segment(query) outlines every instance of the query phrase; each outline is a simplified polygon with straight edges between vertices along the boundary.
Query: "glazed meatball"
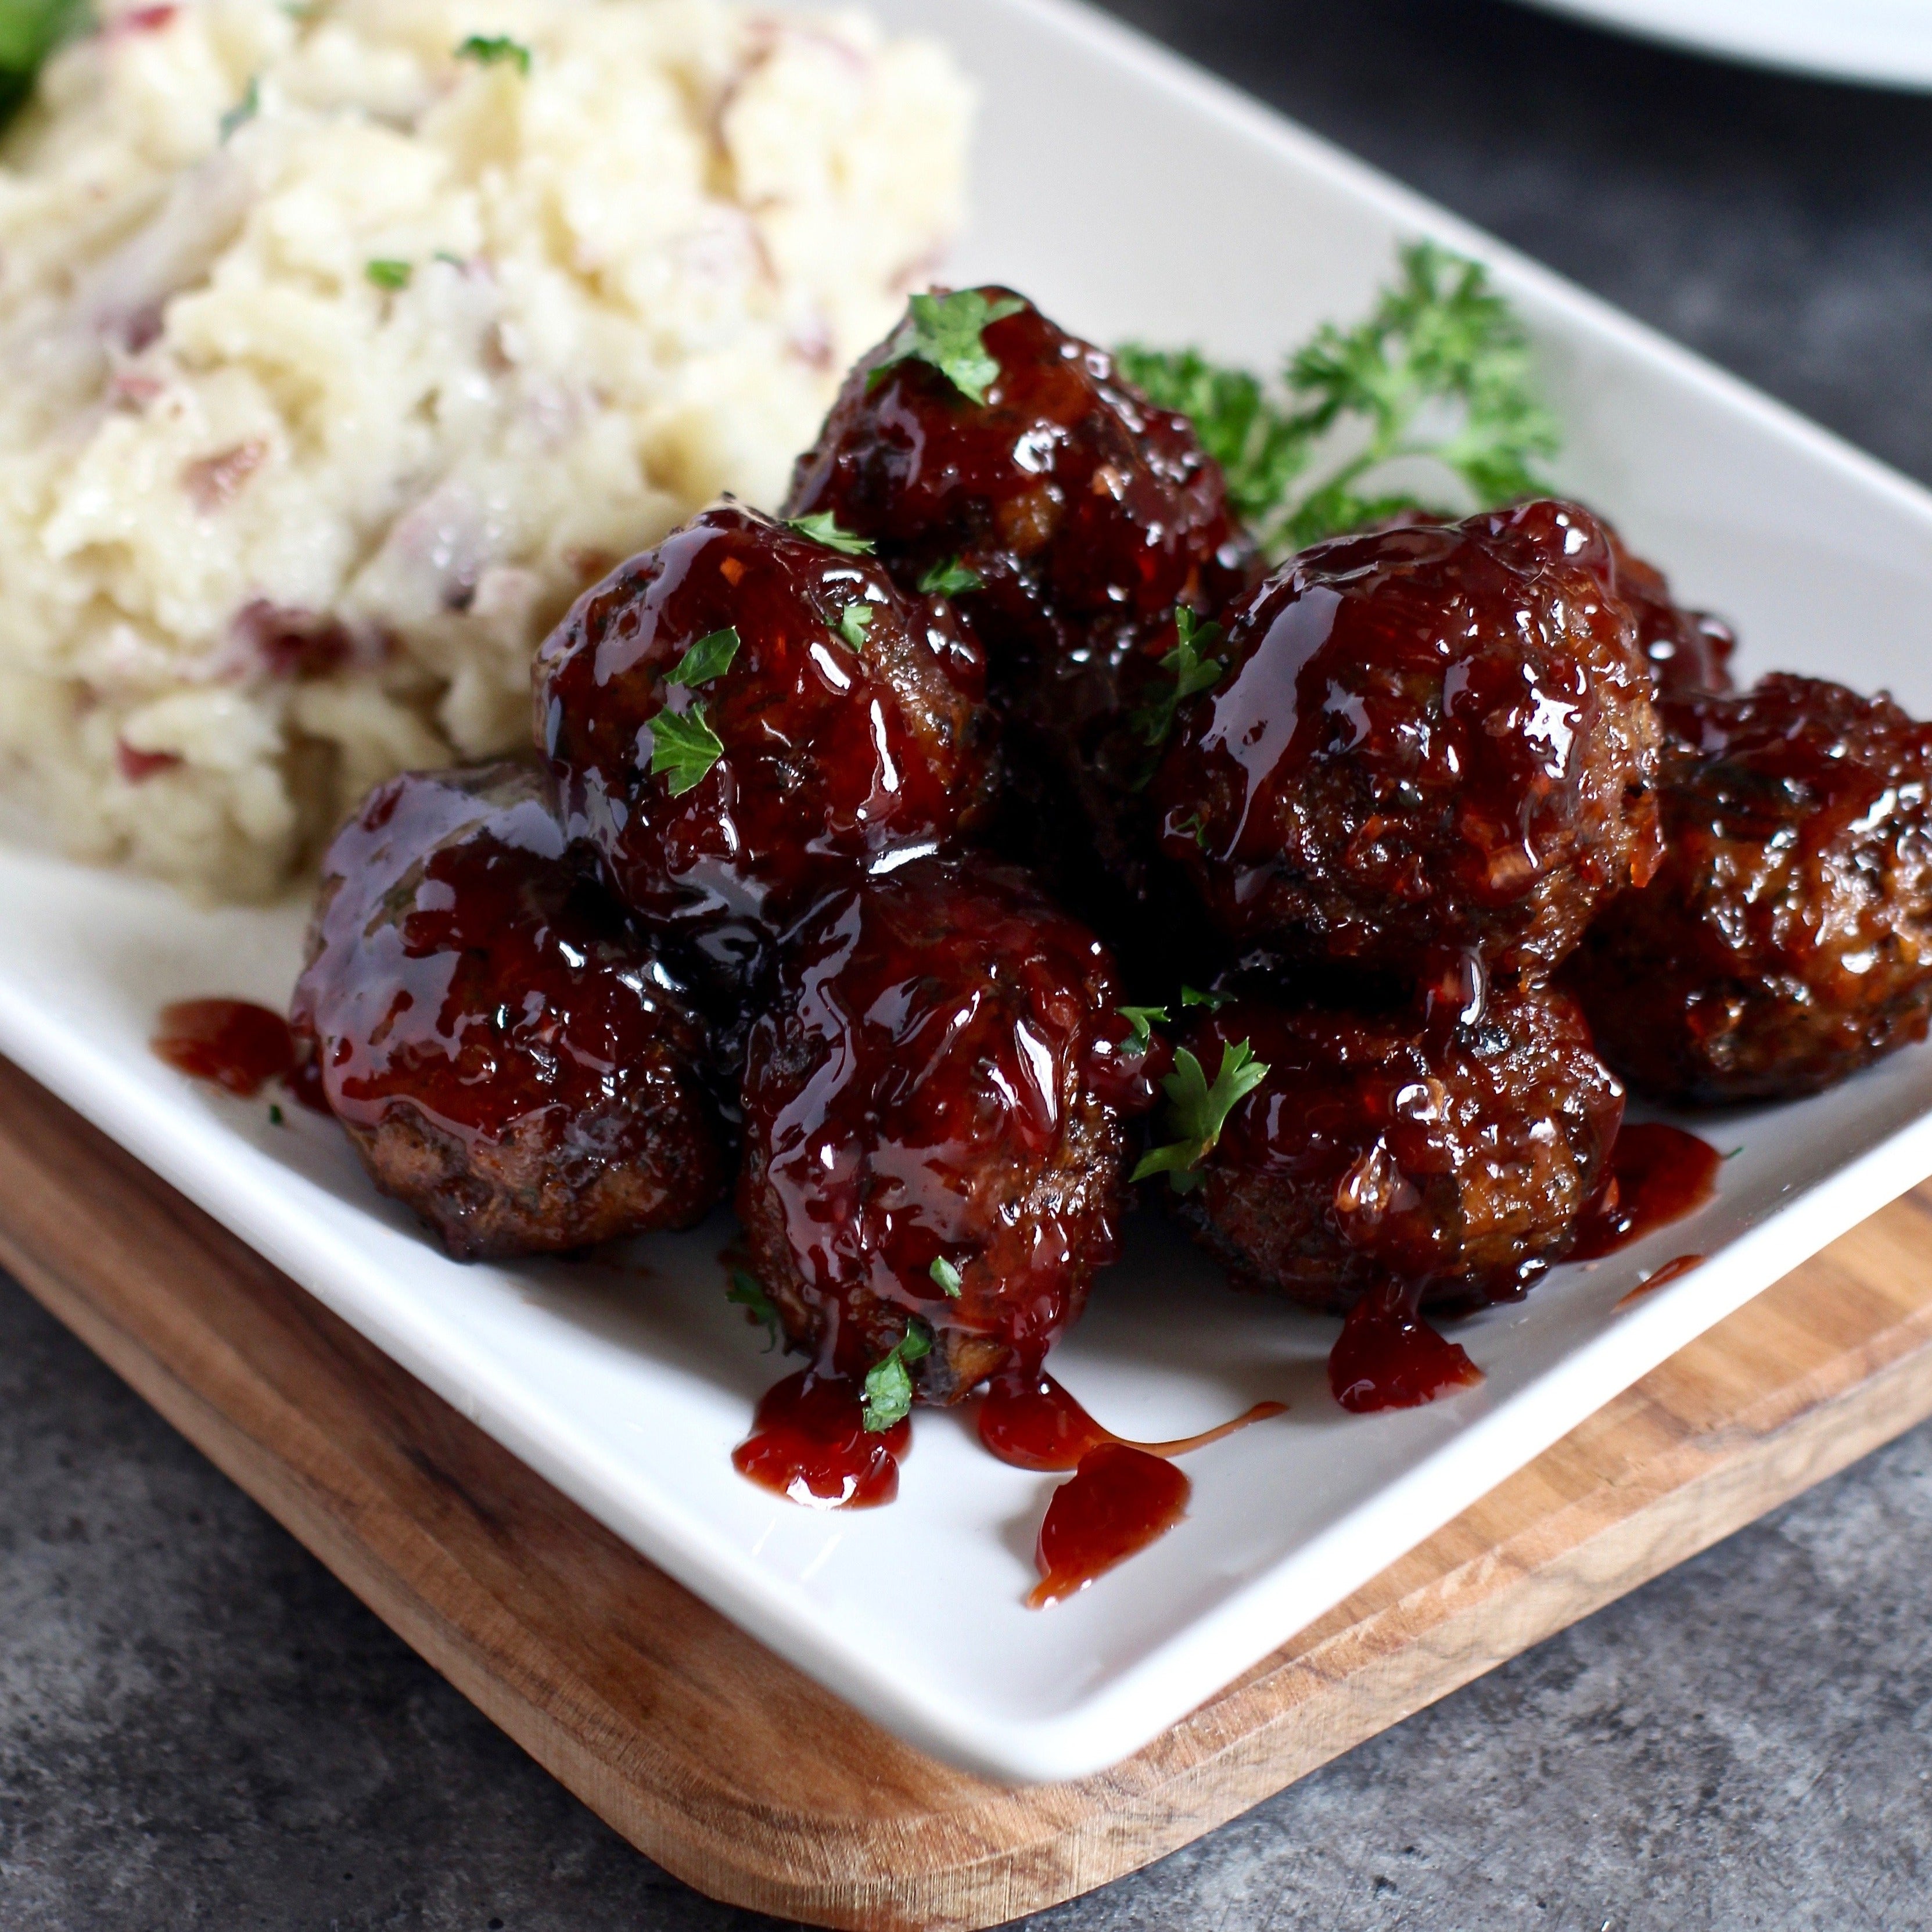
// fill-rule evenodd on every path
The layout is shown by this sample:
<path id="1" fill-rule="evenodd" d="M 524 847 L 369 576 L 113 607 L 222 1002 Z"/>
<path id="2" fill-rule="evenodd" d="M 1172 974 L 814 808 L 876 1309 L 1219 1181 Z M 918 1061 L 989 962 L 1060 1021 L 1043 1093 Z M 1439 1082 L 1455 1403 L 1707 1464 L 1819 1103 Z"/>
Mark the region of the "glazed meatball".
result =
<path id="1" fill-rule="evenodd" d="M 1389 1278 L 1420 1284 L 1426 1303 L 1461 1304 L 1515 1298 L 1563 1251 L 1604 1180 L 1624 1107 L 1622 1088 L 1594 1054 L 1589 1028 L 1574 1001 L 1557 991 L 1484 988 L 1446 1022 L 1402 1010 L 1381 1014 L 1243 998 L 1193 1027 L 1188 1043 L 1211 1078 L 1228 1043 L 1244 1041 L 1269 1070 L 1263 1083 L 1236 1106 L 1202 1168 L 1200 1186 L 1176 1202 L 1200 1240 L 1240 1278 L 1279 1288 L 1311 1308 L 1339 1312 Z"/>
<path id="2" fill-rule="evenodd" d="M 1136 790 L 1150 769 L 1162 698 L 1172 696 L 1178 604 L 1210 616 L 1252 580 L 1250 552 L 1229 518 L 1222 474 L 1184 417 L 1155 407 L 1119 375 L 1107 352 L 1068 334 L 1010 290 L 991 288 L 915 298 L 914 314 L 853 370 L 814 448 L 800 460 L 789 500 L 791 513 L 825 512 L 869 539 L 903 586 L 944 584 L 987 649 L 993 698 L 1003 716 L 1014 808 L 1003 820 L 1003 844 L 1052 868 L 1056 885 L 1084 896 L 1094 860 L 1136 890 L 1152 827 L 1136 823 Z M 984 362 L 952 376 L 919 352 L 941 310 L 968 322 L 992 314 L 976 336 Z"/>
<path id="3" fill-rule="evenodd" d="M 1227 674 L 1188 709 L 1154 784 L 1166 850 L 1189 871 L 1214 920 L 1232 939 L 1406 972 L 1444 954 L 1472 948 L 1502 970 L 1544 970 L 1570 950 L 1602 898 L 1651 874 L 1660 851 L 1652 784 L 1660 735 L 1632 614 L 1602 586 L 1611 566 L 1603 529 L 1586 510 L 1544 500 L 1447 526 L 1407 527 L 1329 541 L 1303 554 L 1238 608 L 1230 620 Z"/>
<path id="4" fill-rule="evenodd" d="M 1625 548 L 1616 532 L 1604 524 L 1612 566 L 1604 583 L 1628 604 L 1637 622 L 1639 646 L 1650 666 L 1659 692 L 1666 695 L 1730 690 L 1732 682 L 1728 667 L 1737 641 L 1729 625 L 1710 614 L 1685 609 L 1675 602 L 1663 573 Z"/>
<path id="5" fill-rule="evenodd" d="M 1748 694 L 1670 698 L 1661 708 L 1676 749 L 1661 794 L 1667 856 L 1654 878 L 1606 907 L 1571 966 L 1571 980 L 1591 1016 L 1606 1056 L 1642 1091 L 1690 1105 L 1772 1100 L 1813 1092 L 1926 1033 L 1932 1004 L 1932 823 L 1928 823 L 1932 733 L 1886 699 L 1864 699 L 1834 683 L 1782 675 L 1768 677 Z"/>
<path id="6" fill-rule="evenodd" d="M 751 1264 L 782 1314 L 789 1338 L 828 1374 L 862 1375 L 900 1342 L 914 1316 L 930 1329 L 934 1346 L 913 1371 L 924 1400 L 954 1401 L 991 1374 L 1036 1366 L 1054 1340 L 1080 1313 L 1094 1271 L 1115 1257 L 1125 1117 L 1151 1107 L 1164 1050 L 1157 1038 L 1134 1047 L 1107 952 L 1085 928 L 1048 903 L 1020 874 L 989 864 L 922 860 L 830 898 L 789 935 L 781 952 L 776 1002 L 752 1030 L 743 1093 L 746 1145 L 737 1204 Z"/>
<path id="7" fill-rule="evenodd" d="M 531 768 L 504 763 L 469 770 L 403 776 L 376 790 L 331 845 L 292 1012 L 296 1034 L 311 1045 L 322 1094 L 379 1187 L 411 1207 L 460 1260 L 574 1250 L 620 1236 L 694 1223 L 722 1197 L 727 1168 L 716 1112 L 703 1082 L 706 1041 L 677 985 L 593 874 L 593 856 L 569 849 L 544 777 Z"/>
<path id="8" fill-rule="evenodd" d="M 897 854 L 943 845 L 986 808 L 990 795 L 990 731 L 980 656 L 942 608 L 899 592 L 877 562 L 729 502 L 711 509 L 587 592 L 539 652 L 536 674 L 536 738 L 556 776 L 570 827 L 597 845 L 619 895 L 641 917 L 698 934 L 721 960 L 746 958 L 817 896 Z"/>

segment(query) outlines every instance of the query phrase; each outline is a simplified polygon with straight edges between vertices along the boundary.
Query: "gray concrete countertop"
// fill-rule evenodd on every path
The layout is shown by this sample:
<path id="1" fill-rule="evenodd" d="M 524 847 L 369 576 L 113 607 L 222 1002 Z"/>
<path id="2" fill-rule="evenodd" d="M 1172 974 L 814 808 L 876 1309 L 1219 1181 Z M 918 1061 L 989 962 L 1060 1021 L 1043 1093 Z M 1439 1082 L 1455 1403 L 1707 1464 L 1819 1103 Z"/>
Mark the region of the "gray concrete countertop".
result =
<path id="1" fill-rule="evenodd" d="M 736 1932 L 770 1922 L 707 1903 L 637 1856 L 509 1744 L 13 1286 L 0 1281 L 0 1924 L 14 1932 L 410 1928 L 430 1932 Z M 1147 1872 L 1030 1922 L 1041 1932 L 1382 1928 L 1708 1928 L 1932 1926 L 1926 1864 L 1932 1839 L 1932 1431 L 1922 1431 Z M 1298 117 L 1921 477 L 1932 478 L 1932 104 L 1719 68 L 1611 40 L 1494 0 L 1115 0 L 1120 10 Z"/>

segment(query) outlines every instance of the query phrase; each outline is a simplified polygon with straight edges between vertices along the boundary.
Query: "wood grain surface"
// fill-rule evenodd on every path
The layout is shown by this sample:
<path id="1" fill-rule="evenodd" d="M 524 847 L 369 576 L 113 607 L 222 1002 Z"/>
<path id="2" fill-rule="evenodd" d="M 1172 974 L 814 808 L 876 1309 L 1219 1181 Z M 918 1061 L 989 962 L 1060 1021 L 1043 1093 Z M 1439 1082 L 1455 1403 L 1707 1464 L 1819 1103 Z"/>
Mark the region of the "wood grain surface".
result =
<path id="1" fill-rule="evenodd" d="M 1139 1754 L 1096 1778 L 1012 1790 L 940 1763 L 890 1738 L 658 1572 L 225 1231 L 12 1066 L 0 1060 L 0 1262 L 474 1702 L 640 1850 L 712 1896 L 827 1927 L 985 1928 L 1093 1888 L 1188 1842 L 1331 1758 L 1699 1550 L 1932 1413 L 1932 1188 L 1897 1202 L 1664 1366 Z"/>

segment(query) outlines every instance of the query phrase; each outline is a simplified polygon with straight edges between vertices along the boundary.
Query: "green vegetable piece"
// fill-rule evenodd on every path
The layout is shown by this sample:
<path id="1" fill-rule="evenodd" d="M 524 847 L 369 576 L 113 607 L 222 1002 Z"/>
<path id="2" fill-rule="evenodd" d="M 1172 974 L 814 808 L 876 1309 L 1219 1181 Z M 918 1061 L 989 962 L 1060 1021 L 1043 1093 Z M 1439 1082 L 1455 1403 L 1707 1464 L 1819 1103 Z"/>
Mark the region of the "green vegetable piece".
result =
<path id="1" fill-rule="evenodd" d="M 709 725 L 702 704 L 694 701 L 682 716 L 664 708 L 650 720 L 653 744 L 650 769 L 652 774 L 665 774 L 671 796 L 681 796 L 697 786 L 723 754 L 722 744 Z"/>
<path id="2" fill-rule="evenodd" d="M 370 260 L 365 266 L 365 274 L 368 280 L 379 288 L 397 292 L 408 287 L 412 277 L 412 268 L 409 262 L 397 260 L 380 259 Z"/>
<path id="3" fill-rule="evenodd" d="M 508 62 L 516 65 L 520 74 L 527 78 L 532 68 L 532 56 L 529 49 L 507 35 L 487 36 L 474 34 L 464 40 L 454 50 L 455 58 L 472 60 L 486 67 Z"/>
<path id="4" fill-rule="evenodd" d="M 1130 1049 L 1144 1049 L 1150 1042 L 1152 1026 L 1156 1024 L 1165 1024 L 1171 1023 L 1169 1013 L 1164 1006 L 1124 1006 L 1115 1009 L 1120 1016 L 1129 1020 L 1132 1030 L 1124 1046 Z"/>
<path id="5" fill-rule="evenodd" d="M 1218 1012 L 1232 1001 L 1232 994 L 1213 991 L 1204 991 L 1184 984 L 1180 994 L 1180 1004 L 1184 1008 L 1204 1007 L 1213 1012 Z"/>
<path id="6" fill-rule="evenodd" d="M 782 1322 L 777 1309 L 757 1278 L 745 1270 L 733 1268 L 725 1297 L 728 1302 L 746 1308 L 750 1322 L 765 1327 L 769 1338 L 764 1352 L 770 1353 L 782 1338 Z"/>
<path id="7" fill-rule="evenodd" d="M 838 626 L 841 636 L 855 652 L 862 652 L 866 646 L 868 630 L 874 615 L 873 607 L 864 603 L 855 603 L 846 608 L 841 616 Z"/>
<path id="8" fill-rule="evenodd" d="M 1137 712 L 1134 721 L 1144 742 L 1152 748 L 1162 745 L 1170 734 L 1180 706 L 1189 698 L 1213 686 L 1224 673 L 1226 664 L 1208 652 L 1223 638 L 1223 628 L 1217 622 L 1202 623 L 1192 608 L 1182 604 L 1176 609 L 1178 645 L 1160 659 L 1161 667 L 1175 674 L 1174 690 Z"/>
<path id="9" fill-rule="evenodd" d="M 666 682 L 690 688 L 698 687 L 728 671 L 742 642 L 735 626 L 728 626 L 704 635 L 690 646 L 668 676 Z"/>
<path id="10" fill-rule="evenodd" d="M 919 589 L 925 594 L 955 597 L 974 592 L 983 587 L 983 579 L 975 572 L 964 566 L 958 556 L 930 566 L 919 580 Z"/>
<path id="11" fill-rule="evenodd" d="M 1176 1049 L 1174 1070 L 1162 1083 L 1170 1103 L 1169 1121 L 1178 1136 L 1174 1142 L 1150 1150 L 1136 1166 L 1131 1178 L 1136 1182 L 1165 1172 L 1175 1192 L 1191 1192 L 1199 1184 L 1198 1168 L 1217 1143 L 1228 1117 L 1239 1102 L 1261 1084 L 1270 1070 L 1268 1064 L 1253 1058 L 1250 1042 L 1224 1043 L 1220 1068 L 1210 1088 L 1198 1058 L 1186 1047 Z"/>
<path id="12" fill-rule="evenodd" d="M 868 555 L 874 553 L 875 544 L 839 527 L 832 512 L 827 512 L 787 520 L 787 526 L 814 542 L 846 555 Z"/>
<path id="13" fill-rule="evenodd" d="M 220 142 L 226 143 L 242 125 L 254 118 L 259 113 L 260 104 L 259 80 L 252 76 L 238 102 L 222 115 L 218 123 Z"/>
<path id="14" fill-rule="evenodd" d="M 928 1272 L 931 1278 L 949 1298 L 958 1299 L 962 1293 L 962 1277 L 959 1268 L 944 1256 L 936 1257 L 931 1264 Z"/>
<path id="15" fill-rule="evenodd" d="M 88 24 L 84 0 L 0 0 L 0 125 L 28 94 L 40 67 L 62 40 Z"/>
<path id="16" fill-rule="evenodd" d="M 907 1365 L 929 1354 L 934 1344 L 929 1331 L 914 1318 L 898 1343 L 867 1373 L 863 1386 L 862 1423 L 866 1432 L 884 1432 L 908 1416 L 913 1400 L 913 1385 Z"/>
<path id="17" fill-rule="evenodd" d="M 939 371 L 970 403 L 984 406 L 986 388 L 1000 374 L 1000 364 L 985 348 L 982 334 L 990 324 L 1022 311 L 1026 304 L 1012 297 L 991 303 L 977 290 L 968 290 L 941 296 L 928 292 L 912 296 L 908 316 L 887 343 L 885 356 L 868 376 L 868 392 L 880 384 L 891 369 L 908 359 L 922 361 Z"/>
<path id="18" fill-rule="evenodd" d="M 270 1124 L 279 1126 L 285 1125 L 285 1116 L 283 1110 L 278 1104 L 271 1103 L 268 1111 Z"/>

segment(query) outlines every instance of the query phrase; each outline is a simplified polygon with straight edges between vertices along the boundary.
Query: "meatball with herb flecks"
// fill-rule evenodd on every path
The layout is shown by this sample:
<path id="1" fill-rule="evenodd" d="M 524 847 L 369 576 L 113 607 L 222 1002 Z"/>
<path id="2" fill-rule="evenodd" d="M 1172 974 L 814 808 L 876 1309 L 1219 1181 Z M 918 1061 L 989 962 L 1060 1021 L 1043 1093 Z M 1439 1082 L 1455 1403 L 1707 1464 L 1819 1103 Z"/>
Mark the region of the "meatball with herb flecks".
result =
<path id="1" fill-rule="evenodd" d="M 789 526 L 728 502 L 708 511 L 588 592 L 540 652 L 535 676 L 537 740 L 556 776 L 570 827 L 597 845 L 620 898 L 644 918 L 686 933 L 716 958 L 741 963 L 819 894 L 904 854 L 942 847 L 987 807 L 991 783 L 991 729 L 978 652 L 941 606 L 901 592 L 864 545 L 826 523 Z"/>
<path id="2" fill-rule="evenodd" d="M 1575 1001 L 1552 990 L 1486 986 L 1477 980 L 1439 1003 L 1379 1012 L 1241 998 L 1196 1023 L 1186 1044 L 1204 1071 L 1217 1073 L 1231 1046 L 1249 1058 L 1249 1088 L 1228 1106 L 1213 1144 L 1184 1177 L 1195 1184 L 1177 1204 L 1198 1238 L 1238 1274 L 1323 1310 L 1344 1310 L 1376 1283 L 1393 1279 L 1421 1284 L 1424 1301 L 1456 1304 L 1515 1298 L 1570 1244 L 1579 1216 L 1600 1189 L 1622 1115 L 1623 1090 L 1594 1054 L 1589 1028 Z"/>
<path id="3" fill-rule="evenodd" d="M 1926 1034 L 1932 998 L 1932 731 L 1885 698 L 1867 699 L 1826 681 L 1774 674 L 1744 694 L 1666 697 L 1660 710 L 1673 744 L 1660 796 L 1666 855 L 1655 878 L 1604 908 L 1568 970 L 1608 1058 L 1644 1093 L 1692 1105 L 1773 1100 L 1813 1092 Z"/>
<path id="4" fill-rule="evenodd" d="M 1082 1307 L 1094 1271 L 1115 1256 L 1126 1118 L 1150 1108 L 1166 1054 L 1160 1040 L 1119 1012 L 1109 956 L 1087 928 L 1047 902 L 1022 875 L 993 865 L 923 860 L 828 898 L 782 942 L 774 1004 L 752 1029 L 743 1088 L 746 1145 L 737 1201 L 750 1265 L 779 1311 L 789 1340 L 827 1374 L 863 1377 L 914 1330 L 930 1352 L 912 1358 L 922 1398 L 952 1402 L 988 1376 L 1016 1366 L 1030 1371 Z"/>
<path id="5" fill-rule="evenodd" d="M 1223 476 L 1184 417 L 1155 406 L 1120 376 L 1107 352 L 1068 334 L 1010 290 L 991 287 L 916 296 L 901 328 L 854 368 L 813 448 L 799 462 L 789 502 L 793 513 L 824 512 L 871 541 L 902 585 L 940 590 L 955 602 L 986 646 L 991 692 L 1005 725 L 1012 806 L 1002 821 L 1002 842 L 1048 868 L 1058 887 L 1088 898 L 1096 866 L 1131 896 L 1140 893 L 1151 836 L 1138 800 L 1179 688 L 1178 606 L 1204 622 L 1252 580 L 1250 552 L 1228 512 Z"/>
<path id="6" fill-rule="evenodd" d="M 1215 921 L 1233 940 L 1407 973 L 1466 948 L 1504 972 L 1546 970 L 1569 952 L 1601 899 L 1650 875 L 1660 853 L 1653 783 L 1660 735 L 1632 613 L 1604 584 L 1611 568 L 1606 533 L 1587 511 L 1540 500 L 1448 526 L 1405 527 L 1324 542 L 1302 554 L 1230 614 L 1224 675 L 1186 709 L 1154 784 L 1165 850 L 1189 872 Z"/>
<path id="7" fill-rule="evenodd" d="M 331 844 L 292 1016 L 297 1035 L 310 1044 L 323 1099 L 346 1130 L 378 1187 L 410 1205 L 460 1260 L 570 1250 L 652 1229 L 692 1225 L 722 1198 L 727 1170 L 716 1108 L 706 1089 L 707 1042 L 680 986 L 596 877 L 593 855 L 569 848 L 542 773 L 504 763 L 465 771 L 404 775 L 377 788 Z"/>

